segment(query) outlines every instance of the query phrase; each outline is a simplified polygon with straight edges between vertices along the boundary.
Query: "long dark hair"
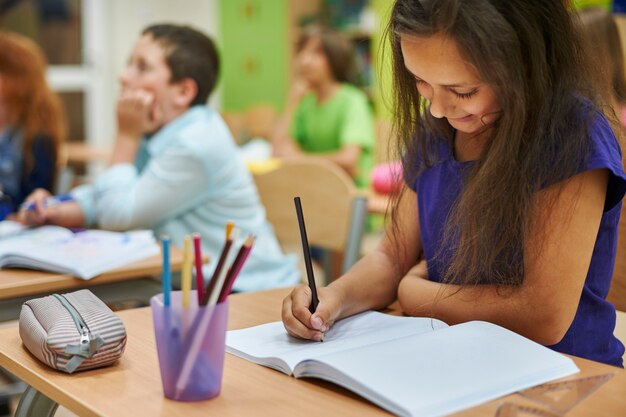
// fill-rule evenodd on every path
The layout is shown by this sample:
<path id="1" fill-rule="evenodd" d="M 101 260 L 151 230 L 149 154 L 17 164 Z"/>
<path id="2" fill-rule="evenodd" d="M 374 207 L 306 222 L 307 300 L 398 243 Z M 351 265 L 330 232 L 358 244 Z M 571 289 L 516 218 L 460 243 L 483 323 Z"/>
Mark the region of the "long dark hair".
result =
<path id="1" fill-rule="evenodd" d="M 501 113 L 496 122 L 486 128 L 490 137 L 480 156 L 466 173 L 464 191 L 456 201 L 446 225 L 443 246 L 451 247 L 454 255 L 442 273 L 444 282 L 464 284 L 489 283 L 507 285 L 521 285 L 524 274 L 524 242 L 531 223 L 532 197 L 543 187 L 557 183 L 575 174 L 585 162 L 590 146 L 587 127 L 596 110 L 604 106 L 591 81 L 587 57 L 578 32 L 563 2 L 558 0 L 396 0 L 386 34 L 390 40 L 393 61 L 395 110 L 394 121 L 399 151 L 403 156 L 404 175 L 407 183 L 414 184 L 421 173 L 439 159 L 436 138 L 443 138 L 453 147 L 453 131 L 445 118 L 435 119 L 428 110 L 428 105 L 417 91 L 414 78 L 405 67 L 400 44 L 401 37 L 426 37 L 441 33 L 454 40 L 465 60 L 475 67 L 481 79 L 492 88 L 500 104 Z M 393 212 L 394 228 L 398 228 L 398 215 Z"/>
<path id="2" fill-rule="evenodd" d="M 614 95 L 620 105 L 626 105 L 626 76 L 623 53 L 618 28 L 612 13 L 603 8 L 597 7 L 590 7 L 582 10 L 578 12 L 582 25 L 588 46 L 596 64 L 597 71 L 604 72 L 604 78 L 607 84 L 605 88 L 608 94 Z"/>

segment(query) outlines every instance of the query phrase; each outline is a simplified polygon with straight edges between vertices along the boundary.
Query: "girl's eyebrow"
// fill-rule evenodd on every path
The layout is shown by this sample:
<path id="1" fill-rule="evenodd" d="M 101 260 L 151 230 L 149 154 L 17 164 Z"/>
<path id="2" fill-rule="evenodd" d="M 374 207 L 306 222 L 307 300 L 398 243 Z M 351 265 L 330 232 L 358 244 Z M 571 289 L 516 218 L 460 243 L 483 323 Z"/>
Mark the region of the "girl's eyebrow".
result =
<path id="1" fill-rule="evenodd" d="M 477 85 L 478 84 L 460 83 L 456 83 L 454 84 L 441 84 L 440 86 L 447 88 L 461 88 L 476 87 Z M 414 76 L 416 80 L 423 81 L 419 77 L 415 76 Z"/>
<path id="2" fill-rule="evenodd" d="M 461 83 L 456 83 L 452 84 L 441 84 L 442 87 L 449 88 L 460 88 L 475 87 L 479 84 Z M 422 79 L 414 74 L 407 68 L 406 68 L 409 73 L 417 80 L 419 81 L 423 81 Z"/>

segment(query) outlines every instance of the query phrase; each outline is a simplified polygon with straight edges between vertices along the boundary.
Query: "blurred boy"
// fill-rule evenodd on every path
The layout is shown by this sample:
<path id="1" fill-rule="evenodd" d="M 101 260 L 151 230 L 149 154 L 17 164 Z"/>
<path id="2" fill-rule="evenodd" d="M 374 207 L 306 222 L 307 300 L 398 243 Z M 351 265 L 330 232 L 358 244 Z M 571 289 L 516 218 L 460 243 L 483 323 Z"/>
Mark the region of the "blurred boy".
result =
<path id="1" fill-rule="evenodd" d="M 260 202 L 253 179 L 238 156 L 235 143 L 219 114 L 204 106 L 216 83 L 220 63 L 213 42 L 205 35 L 191 28 L 173 25 L 155 25 L 145 29 L 133 48 L 128 65 L 120 74 L 121 90 L 117 106 L 118 129 L 110 167 L 91 185 L 79 187 L 72 192 L 74 201 L 46 207 L 47 192 L 39 189 L 27 199 L 36 205 L 35 210 L 21 210 L 18 219 L 27 224 L 51 223 L 71 227 L 97 226 L 105 229 L 120 230 L 151 227 L 157 235 L 168 234 L 175 246 L 182 247 L 184 235 L 199 232 L 202 236 L 203 250 L 211 256 L 214 266 L 224 242 L 224 226 L 230 219 L 245 233 L 256 234 L 255 245 L 234 287 L 237 291 L 244 291 L 292 285 L 299 281 L 296 260 L 283 255 Z"/>

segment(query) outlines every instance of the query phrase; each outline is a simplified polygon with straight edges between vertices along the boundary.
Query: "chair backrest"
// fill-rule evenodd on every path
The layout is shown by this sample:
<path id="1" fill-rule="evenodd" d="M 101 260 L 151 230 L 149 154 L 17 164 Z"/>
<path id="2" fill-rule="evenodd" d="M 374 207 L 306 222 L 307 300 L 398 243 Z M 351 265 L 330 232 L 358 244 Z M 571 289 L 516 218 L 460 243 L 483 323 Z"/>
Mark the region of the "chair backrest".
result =
<path id="1" fill-rule="evenodd" d="M 221 115 L 231 134 L 236 143 L 240 144 L 242 142 L 245 135 L 245 121 L 243 116 L 239 113 L 223 112 Z"/>
<path id="2" fill-rule="evenodd" d="M 273 224 L 279 241 L 284 245 L 297 245 L 301 242 L 293 198 L 299 195 L 301 199 L 309 244 L 344 253 L 343 271 L 347 270 L 358 258 L 365 225 L 367 210 L 366 197 L 358 191 L 351 178 L 340 168 L 331 162 L 316 158 L 307 158 L 295 161 L 285 161 L 275 170 L 255 176 L 255 181 L 269 221 Z"/>
<path id="3" fill-rule="evenodd" d="M 260 104 L 249 108 L 245 113 L 244 118 L 246 132 L 245 132 L 249 139 L 256 138 L 270 139 L 278 117 L 275 108 L 270 105 Z"/>
<path id="4" fill-rule="evenodd" d="M 392 156 L 390 154 L 390 145 L 395 146 L 391 121 L 384 118 L 378 118 L 375 120 L 376 138 L 376 144 L 374 150 L 374 160 L 375 164 L 379 164 L 389 162 L 393 160 Z"/>

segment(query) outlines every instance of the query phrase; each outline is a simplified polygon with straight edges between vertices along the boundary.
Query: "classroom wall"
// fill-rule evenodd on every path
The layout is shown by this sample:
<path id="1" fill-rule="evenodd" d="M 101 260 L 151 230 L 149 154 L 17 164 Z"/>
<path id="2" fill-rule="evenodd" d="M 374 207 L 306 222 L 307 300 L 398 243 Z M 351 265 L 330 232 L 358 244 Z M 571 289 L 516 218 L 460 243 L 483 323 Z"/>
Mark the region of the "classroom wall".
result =
<path id="1" fill-rule="evenodd" d="M 111 109 L 101 116 L 108 120 L 106 131 L 102 132 L 98 143 L 106 146 L 113 143 L 116 125 L 115 118 L 115 103 L 119 89 L 117 74 L 125 65 L 134 42 L 143 28 L 153 23 L 166 22 L 190 25 L 210 35 L 215 39 L 219 40 L 218 12 L 219 0 L 184 0 L 183 2 L 167 0 L 108 0 L 106 14 L 109 15 L 105 19 L 110 21 L 105 25 L 103 42 L 109 47 L 105 48 L 106 60 L 106 70 L 105 82 L 109 87 L 104 98 L 107 105 L 102 108 Z M 209 104 L 219 108 L 220 99 L 218 90 Z"/>

